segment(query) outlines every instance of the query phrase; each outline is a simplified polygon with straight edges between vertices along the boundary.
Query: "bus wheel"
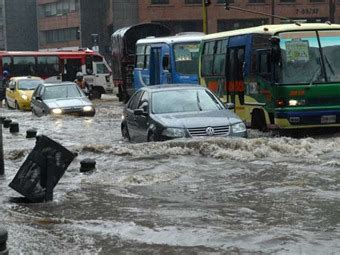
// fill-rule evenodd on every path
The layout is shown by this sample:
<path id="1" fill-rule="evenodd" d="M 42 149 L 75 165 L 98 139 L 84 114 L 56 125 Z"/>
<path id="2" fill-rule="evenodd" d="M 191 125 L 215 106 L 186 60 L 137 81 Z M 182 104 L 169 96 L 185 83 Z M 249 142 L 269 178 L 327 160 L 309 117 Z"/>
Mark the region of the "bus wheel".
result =
<path id="1" fill-rule="evenodd" d="M 252 111 L 251 128 L 260 130 L 261 131 L 266 131 L 267 129 L 266 121 L 264 111 L 261 109 L 255 109 Z"/>
<path id="2" fill-rule="evenodd" d="M 91 99 L 101 99 L 101 94 L 102 96 L 101 92 L 96 89 L 94 89 L 91 93 Z"/>

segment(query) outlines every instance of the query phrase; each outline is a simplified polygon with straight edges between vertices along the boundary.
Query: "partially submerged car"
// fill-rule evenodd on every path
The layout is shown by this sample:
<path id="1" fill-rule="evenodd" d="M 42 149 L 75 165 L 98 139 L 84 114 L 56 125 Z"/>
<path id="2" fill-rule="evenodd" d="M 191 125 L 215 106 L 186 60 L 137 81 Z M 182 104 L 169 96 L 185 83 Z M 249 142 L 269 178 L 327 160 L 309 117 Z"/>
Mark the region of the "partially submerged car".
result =
<path id="1" fill-rule="evenodd" d="M 122 136 L 128 140 L 139 141 L 162 141 L 170 139 L 187 137 L 208 136 L 231 136 L 246 137 L 247 133 L 246 126 L 238 116 L 233 112 L 225 107 L 221 101 L 209 90 L 206 88 L 195 85 L 161 85 L 144 87 L 137 91 L 130 99 L 126 105 L 123 112 L 121 127 Z"/>
<path id="2" fill-rule="evenodd" d="M 33 94 L 31 104 L 31 108 L 34 115 L 40 116 L 48 114 L 58 115 L 67 114 L 73 114 L 81 116 L 95 116 L 95 109 L 92 103 L 86 96 L 83 92 L 75 83 L 69 82 L 63 82 L 65 83 L 49 84 L 42 84 L 37 87 Z"/>
<path id="3" fill-rule="evenodd" d="M 6 90 L 6 99 L 5 97 L 6 104 L 8 108 L 13 108 L 21 110 L 31 110 L 31 105 L 30 107 L 32 95 L 37 86 L 44 83 L 44 80 L 38 77 L 26 76 L 22 76 L 24 77 L 13 77 L 9 80 L 7 89 Z"/>

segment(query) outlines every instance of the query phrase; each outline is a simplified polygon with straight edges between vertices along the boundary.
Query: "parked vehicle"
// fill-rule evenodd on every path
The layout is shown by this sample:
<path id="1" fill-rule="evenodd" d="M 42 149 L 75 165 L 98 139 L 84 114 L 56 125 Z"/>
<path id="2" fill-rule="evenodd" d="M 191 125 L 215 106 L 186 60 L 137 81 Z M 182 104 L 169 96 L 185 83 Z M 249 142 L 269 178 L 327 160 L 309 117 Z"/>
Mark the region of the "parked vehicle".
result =
<path id="1" fill-rule="evenodd" d="M 134 87 L 135 91 L 144 86 L 163 84 L 199 84 L 198 79 L 199 49 L 201 40 L 204 34 L 197 32 L 187 32 L 174 35 L 176 36 L 146 38 L 138 40 L 136 44 L 136 58 L 134 72 Z"/>
<path id="2" fill-rule="evenodd" d="M 120 101 L 127 101 L 134 91 L 133 88 L 133 73 L 135 62 L 136 44 L 137 40 L 150 36 L 166 36 L 170 35 L 170 30 L 163 25 L 155 23 L 143 23 L 121 28 L 114 32 L 111 38 L 112 54 L 112 70 L 114 86 L 118 88 L 118 93 L 117 95 Z"/>
<path id="3" fill-rule="evenodd" d="M 43 79 L 48 83 L 59 83 L 63 81 L 68 81 L 73 82 L 76 78 L 76 73 L 80 72 L 84 73 L 84 79 L 90 84 L 93 89 L 93 93 L 96 98 L 100 98 L 102 93 L 113 93 L 113 84 L 111 74 L 111 69 L 103 57 L 99 54 L 91 50 L 85 49 L 81 49 L 78 51 L 26 51 L 10 52 L 4 51 L 0 52 L 0 70 L 1 74 L 4 70 L 8 71 L 11 76 L 37 76 Z"/>
<path id="4" fill-rule="evenodd" d="M 32 95 L 37 86 L 44 83 L 44 80 L 38 77 L 24 76 L 26 77 L 12 77 L 7 84 L 8 86 L 6 89 L 6 99 L 5 97 L 6 104 L 8 108 L 14 108 L 20 110 L 30 110 L 31 101 Z"/>
<path id="5" fill-rule="evenodd" d="M 275 129 L 296 129 L 334 127 L 340 127 L 340 67 L 339 63 L 340 41 L 340 25 L 327 23 L 303 24 L 294 24 L 267 25 L 212 34 L 203 37 L 200 58 L 200 83 L 210 89 L 225 102 L 231 102 L 235 104 L 235 111 L 247 125 L 260 130 Z"/>
<path id="6" fill-rule="evenodd" d="M 37 87 L 33 94 L 31 104 L 31 108 L 34 115 L 40 116 L 48 114 L 58 115 L 67 114 L 73 114 L 81 116 L 95 116 L 95 109 L 92 103 L 86 96 L 83 92 L 75 83 L 71 83 L 65 82 L 66 83 L 50 84 L 42 84 Z"/>
<path id="7" fill-rule="evenodd" d="M 205 88 L 200 86 L 190 85 L 173 84 L 171 85 L 163 85 L 143 87 L 134 94 L 126 105 L 123 113 L 121 126 L 122 136 L 128 140 L 137 141 L 160 141 L 177 138 L 204 136 L 234 136 L 247 137 L 247 131 L 245 125 L 237 115 L 225 107 L 222 103 L 212 92 Z"/>

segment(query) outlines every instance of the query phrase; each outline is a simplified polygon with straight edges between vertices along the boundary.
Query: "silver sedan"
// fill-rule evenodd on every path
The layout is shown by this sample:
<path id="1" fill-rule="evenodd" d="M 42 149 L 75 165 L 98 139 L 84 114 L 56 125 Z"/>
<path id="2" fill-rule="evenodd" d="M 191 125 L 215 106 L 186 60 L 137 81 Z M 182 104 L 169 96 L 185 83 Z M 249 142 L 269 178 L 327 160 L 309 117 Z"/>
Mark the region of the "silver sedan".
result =
<path id="1" fill-rule="evenodd" d="M 48 114 L 58 115 L 67 114 L 73 114 L 81 116 L 95 116 L 95 109 L 92 103 L 86 96 L 78 86 L 74 83 L 66 82 L 68 83 L 48 84 L 42 84 L 37 87 L 34 92 L 32 97 L 31 106 L 32 111 L 34 115 L 40 116 Z"/>

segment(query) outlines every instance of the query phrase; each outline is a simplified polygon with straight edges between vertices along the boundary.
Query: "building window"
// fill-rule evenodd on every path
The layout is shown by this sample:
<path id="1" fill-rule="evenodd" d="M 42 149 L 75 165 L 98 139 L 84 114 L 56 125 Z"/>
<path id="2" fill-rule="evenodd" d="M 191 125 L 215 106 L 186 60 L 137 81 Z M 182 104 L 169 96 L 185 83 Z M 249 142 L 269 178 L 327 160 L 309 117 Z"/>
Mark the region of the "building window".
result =
<path id="1" fill-rule="evenodd" d="M 69 41 L 73 41 L 78 40 L 78 34 L 77 36 L 78 30 L 78 28 L 68 28 L 64 29 L 60 29 L 45 31 L 44 34 L 45 32 L 46 43 L 52 43 Z"/>
<path id="2" fill-rule="evenodd" d="M 67 0 L 69 1 L 64 0 L 62 1 L 61 1 L 53 3 L 45 4 L 42 6 L 43 10 L 43 16 L 47 17 L 51 16 L 62 15 L 67 15 L 68 13 L 78 11 L 80 7 L 79 4 L 79 0 Z"/>
<path id="3" fill-rule="evenodd" d="M 267 1 L 263 0 L 249 0 L 249 3 L 264 3 Z"/>
<path id="4" fill-rule="evenodd" d="M 294 3 L 297 1 L 295 0 L 280 0 L 281 3 Z"/>
<path id="5" fill-rule="evenodd" d="M 217 4 L 225 4 L 225 1 L 227 0 L 217 0 Z M 229 0 L 229 3 L 234 3 L 234 0 Z"/>
<path id="6" fill-rule="evenodd" d="M 169 0 L 151 0 L 151 4 L 169 4 Z"/>
<path id="7" fill-rule="evenodd" d="M 311 3 L 320 3 L 325 2 L 325 0 L 310 0 Z"/>
<path id="8" fill-rule="evenodd" d="M 200 0 L 185 0 L 185 4 L 202 4 L 202 1 Z"/>

